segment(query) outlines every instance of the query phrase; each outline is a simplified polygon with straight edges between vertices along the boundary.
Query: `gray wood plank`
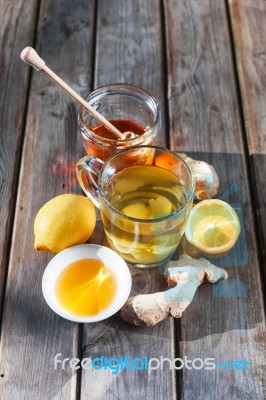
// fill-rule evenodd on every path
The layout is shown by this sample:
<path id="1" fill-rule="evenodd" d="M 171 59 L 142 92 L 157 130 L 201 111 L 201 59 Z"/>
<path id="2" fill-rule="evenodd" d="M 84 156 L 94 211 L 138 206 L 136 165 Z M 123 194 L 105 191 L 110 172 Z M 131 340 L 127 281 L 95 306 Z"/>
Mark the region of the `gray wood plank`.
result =
<path id="1" fill-rule="evenodd" d="M 98 5 L 98 12 L 96 46 L 95 71 L 95 87 L 110 83 L 126 83 L 136 85 L 148 91 L 151 95 L 155 96 L 159 104 L 163 117 L 165 117 L 164 108 L 164 70 L 163 43 L 161 24 L 161 18 L 160 1 L 156 0 L 137 1 L 129 0 L 114 0 L 111 2 L 107 0 L 99 0 Z M 158 144 L 165 145 L 167 139 L 167 135 L 165 129 L 165 122 L 164 120 L 158 140 Z"/>
<path id="2" fill-rule="evenodd" d="M 0 72 L 1 76 L 0 83 L 0 113 L 1 117 L 0 124 L 0 219 L 1 223 L 0 238 L 0 308 L 1 310 L 2 304 L 6 272 L 9 254 L 9 248 L 12 230 L 14 209 L 16 198 L 17 179 L 19 168 L 22 142 L 23 138 L 23 126 L 25 114 L 26 99 L 29 82 L 29 71 L 24 68 L 14 56 L 14 54 L 19 54 L 23 47 L 32 43 L 34 39 L 34 31 L 38 8 L 38 1 L 33 1 L 29 0 L 26 5 L 24 1 L 18 1 L 14 2 L 6 1 L 1 2 L 0 9 Z"/>
<path id="3" fill-rule="evenodd" d="M 238 209 L 243 211 L 242 230 L 243 236 L 237 247 L 227 257 L 211 260 L 228 269 L 229 280 L 214 287 L 206 285 L 200 288 L 198 297 L 186 311 L 181 321 L 181 339 L 179 344 L 181 357 L 190 359 L 211 357 L 215 358 L 216 364 L 230 359 L 234 361 L 246 359 L 250 364 L 250 370 L 225 370 L 218 366 L 213 370 L 182 370 L 183 377 L 181 385 L 182 399 L 259 399 L 265 398 L 265 384 L 263 372 L 263 366 L 265 362 L 265 323 L 257 247 L 245 157 L 230 49 L 230 43 L 225 6 L 224 2 L 210 0 L 194 1 L 165 0 L 167 35 L 169 89 L 168 90 L 170 117 L 171 149 L 193 152 L 192 156 L 209 161 L 214 164 L 221 179 L 221 189 L 218 195 L 231 203 L 238 203 Z"/>
<path id="4" fill-rule="evenodd" d="M 41 281 L 44 268 L 52 257 L 51 253 L 36 252 L 33 248 L 33 222 L 38 209 L 49 199 L 61 193 L 79 191 L 75 176 L 75 163 L 82 153 L 82 147 L 76 124 L 77 116 L 76 107 L 70 99 L 44 76 L 34 71 L 31 88 L 19 185 L 19 189 L 15 217 L 15 223 L 10 260 L 3 323 L 3 330 L 1 346 L 1 373 L 5 376 L 0 378 L 2 398 L 6 400 L 30 399 L 76 399 L 76 375 L 69 367 L 64 370 L 62 368 L 54 369 L 54 358 L 57 353 L 62 353 L 62 358 L 75 356 L 79 354 L 78 342 L 79 326 L 63 319 L 52 312 L 45 303 L 41 291 Z M 91 71 L 92 37 L 94 2 L 81 1 L 54 1 L 44 0 L 41 6 L 37 36 L 37 49 L 47 64 L 66 80 L 79 92 L 88 91 Z M 20 61 L 18 47 L 11 62 L 19 65 L 24 72 L 29 68 Z M 28 24 L 33 22 L 27 19 Z"/>
<path id="5" fill-rule="evenodd" d="M 145 89 L 157 98 L 164 116 L 164 87 L 162 43 L 162 35 L 160 2 L 152 0 L 145 1 L 139 0 L 115 0 L 111 1 L 99 0 L 98 4 L 97 36 L 95 86 L 113 82 L 124 82 L 134 84 Z M 166 321 L 151 329 L 147 328 L 134 327 L 124 322 L 118 316 L 103 322 L 85 327 L 83 335 L 83 357 L 95 358 L 99 356 L 120 358 L 126 356 L 130 359 L 147 355 L 151 358 L 161 356 L 174 358 L 174 333 L 172 321 Z M 81 399 L 134 399 L 138 398 L 151 399 L 176 399 L 175 380 L 175 375 L 173 371 L 165 369 L 155 371 L 150 375 L 145 371 L 134 371 L 124 370 L 113 376 L 110 370 L 82 371 L 81 392 Z M 150 293 L 164 287 L 163 281 L 157 270 L 141 271 L 132 268 L 133 280 L 133 293 Z M 94 243 L 107 243 L 103 239 L 104 233 L 98 230 L 90 241 Z M 159 143 L 165 146 L 166 140 L 165 124 L 163 123 Z"/>
<path id="6" fill-rule="evenodd" d="M 260 245 L 263 258 L 264 276 L 266 280 L 266 228 L 264 222 L 266 218 L 266 187 L 265 183 L 266 169 L 266 112 L 265 108 L 266 100 L 266 83 L 265 64 L 266 46 L 265 42 L 266 32 L 266 5 L 264 1 L 260 0 L 235 1 L 231 0 L 229 3 L 236 53 L 237 66 L 244 113 L 248 147 L 252 172 L 253 184 L 255 188 L 255 198 Z"/>

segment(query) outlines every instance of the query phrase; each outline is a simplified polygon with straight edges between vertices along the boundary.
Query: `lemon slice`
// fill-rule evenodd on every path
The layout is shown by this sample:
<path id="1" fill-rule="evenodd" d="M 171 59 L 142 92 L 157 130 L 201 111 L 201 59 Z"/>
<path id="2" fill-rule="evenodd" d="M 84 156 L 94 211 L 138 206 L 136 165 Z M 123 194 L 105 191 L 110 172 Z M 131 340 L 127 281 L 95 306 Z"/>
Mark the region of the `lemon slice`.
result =
<path id="1" fill-rule="evenodd" d="M 227 203 L 223 201 L 210 199 L 212 200 L 205 200 L 194 206 L 190 212 L 187 224 L 185 230 L 185 234 L 188 241 L 200 251 L 207 254 L 220 254 L 225 253 L 232 249 L 236 242 L 240 234 L 241 228 L 238 216 L 234 209 Z"/>
<path id="2" fill-rule="evenodd" d="M 172 204 L 166 197 L 158 195 L 153 198 L 149 199 L 148 204 L 144 204 L 139 202 L 127 205 L 120 211 L 127 216 L 138 219 L 143 219 L 145 220 L 158 218 L 163 217 L 170 214 L 172 210 Z"/>

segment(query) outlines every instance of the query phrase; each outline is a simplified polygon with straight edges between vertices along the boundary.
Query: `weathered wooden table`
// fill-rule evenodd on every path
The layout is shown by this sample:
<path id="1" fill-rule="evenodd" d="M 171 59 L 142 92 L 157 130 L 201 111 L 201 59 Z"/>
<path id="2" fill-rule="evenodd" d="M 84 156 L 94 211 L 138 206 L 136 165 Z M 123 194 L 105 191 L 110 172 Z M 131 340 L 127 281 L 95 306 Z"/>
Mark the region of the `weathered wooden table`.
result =
<path id="1" fill-rule="evenodd" d="M 266 3 L 262 0 L 56 0 L 3 0 L 0 4 L 1 69 L 0 94 L 1 125 L 0 134 L 0 214 L 1 222 L 0 245 L 1 262 L 0 277 L 0 298 L 2 307 L 0 377 L 1 398 L 5 400 L 90 399 L 185 399 L 190 400 L 223 399 L 260 400 L 266 397 L 265 366 L 265 317 L 263 305 L 263 284 L 265 276 L 266 211 Z M 77 129 L 77 106 L 45 77 L 33 71 L 19 60 L 19 53 L 27 44 L 37 49 L 48 65 L 84 96 L 95 87 L 112 82 L 127 82 L 143 87 L 158 99 L 164 119 L 160 135 L 159 144 L 214 164 L 221 179 L 221 185 L 218 197 L 235 205 L 242 222 L 242 233 L 237 246 L 228 256 L 213 261 L 227 269 L 230 278 L 226 283 L 201 287 L 193 303 L 179 320 L 170 319 L 152 328 L 132 327 L 117 316 L 101 323 L 86 325 L 71 323 L 59 317 L 48 308 L 41 294 L 41 275 L 53 254 L 33 251 L 33 221 L 37 211 L 47 200 L 59 194 L 80 191 L 75 176 L 75 164 L 82 154 L 80 135 Z M 54 358 L 59 352 L 63 358 L 108 357 L 166 357 L 172 359 L 215 358 L 216 369 L 170 369 L 167 365 L 151 372 L 126 369 L 113 376 L 111 369 L 73 371 L 70 367 L 54 369 Z M 149 293 L 164 287 L 163 280 L 157 270 L 133 271 L 133 293 Z M 90 242 L 106 244 L 100 221 Z M 242 364 L 227 363 L 227 369 L 220 364 L 227 360 L 242 360 Z"/>

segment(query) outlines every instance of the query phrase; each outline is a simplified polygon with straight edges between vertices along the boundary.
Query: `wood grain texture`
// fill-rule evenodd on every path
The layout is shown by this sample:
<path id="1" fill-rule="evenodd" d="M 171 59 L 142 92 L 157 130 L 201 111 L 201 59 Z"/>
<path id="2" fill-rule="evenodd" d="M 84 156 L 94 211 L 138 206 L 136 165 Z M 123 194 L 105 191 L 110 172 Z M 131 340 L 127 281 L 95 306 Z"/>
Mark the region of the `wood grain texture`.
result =
<path id="1" fill-rule="evenodd" d="M 238 74 L 240 82 L 247 134 L 248 144 L 250 154 L 266 154 L 266 114 L 265 110 L 266 98 L 266 46 L 265 42 L 266 32 L 266 5 L 264 0 L 229 0 L 229 5 L 233 31 L 236 53 Z"/>
<path id="2" fill-rule="evenodd" d="M 252 185 L 254 194 L 254 198 L 256 211 L 256 219 L 257 223 L 258 235 L 262 257 L 262 266 L 264 277 L 264 285 L 266 281 L 266 229 L 265 225 L 266 217 L 266 187 L 265 183 L 266 179 L 266 153 L 264 154 L 254 154 L 250 156 L 250 161 L 252 176 Z"/>
<path id="3" fill-rule="evenodd" d="M 160 2 L 152 0 L 145 1 L 139 0 L 112 0 L 99 0 L 98 5 L 95 87 L 112 82 L 124 82 L 137 85 L 145 89 L 156 97 L 164 115 L 164 102 L 162 38 L 162 30 L 160 18 Z M 151 358 L 160 356 L 174 358 L 174 338 L 173 321 L 166 321 L 152 329 L 146 328 L 134 327 L 124 322 L 118 317 L 114 317 L 105 322 L 90 325 L 84 330 L 83 341 L 83 357 L 95 358 L 100 356 L 121 358 L 125 355 L 130 359 L 147 355 Z M 110 370 L 101 370 L 90 373 L 82 370 L 81 393 L 81 399 L 134 399 L 138 398 L 151 399 L 175 399 L 176 395 L 175 386 L 175 373 L 165 368 L 164 371 L 156 370 L 150 375 L 145 371 L 122 370 L 117 376 L 112 375 Z M 164 288 L 163 280 L 157 270 L 143 270 L 132 269 L 133 281 L 133 288 L 132 293 L 149 293 Z M 98 231 L 91 240 L 95 243 L 103 243 L 103 232 Z M 163 124 L 160 136 L 159 143 L 165 146 L 165 125 Z"/>
<path id="4" fill-rule="evenodd" d="M 229 255 L 211 261 L 228 269 L 229 281 L 216 285 L 203 285 L 193 303 L 178 322 L 171 319 L 151 328 L 134 327 L 123 322 L 118 315 L 103 322 L 81 327 L 57 317 L 44 302 L 41 292 L 41 275 L 52 254 L 36 253 L 33 249 L 33 220 L 38 209 L 51 197 L 66 192 L 80 192 L 75 175 L 75 163 L 82 153 L 81 143 L 76 127 L 76 107 L 70 99 L 43 76 L 34 72 L 31 86 L 16 207 L 0 348 L 0 396 L 2 400 L 113 399 L 169 399 L 206 400 L 210 399 L 259 400 L 266 398 L 263 370 L 265 363 L 265 325 L 259 268 L 243 141 L 233 71 L 225 3 L 218 0 L 100 0 L 96 1 L 42 0 L 37 35 L 37 50 L 51 68 L 84 96 L 89 92 L 93 59 L 93 23 L 96 3 L 98 3 L 94 86 L 115 82 L 126 82 L 141 86 L 156 97 L 165 116 L 165 79 L 161 3 L 164 3 L 167 43 L 169 117 L 172 149 L 188 152 L 192 157 L 213 163 L 221 179 L 219 197 L 234 204 L 240 216 L 242 231 L 238 244 Z M 38 2 L 12 2 L 5 0 L 1 17 L 1 54 L 0 109 L 4 117 L 1 121 L 0 176 L 2 180 L 0 205 L 2 259 L 5 266 L 12 221 L 6 218 L 14 202 L 15 182 L 18 177 L 19 157 L 12 161 L 19 153 L 22 142 L 22 129 L 29 70 L 19 59 L 20 50 L 33 39 L 33 29 Z M 216 361 L 244 359 L 250 362 L 250 371 L 216 369 L 208 371 L 182 369 L 176 386 L 175 372 L 165 368 L 148 375 L 146 371 L 122 371 L 116 376 L 109 370 L 72 372 L 70 368 L 54 370 L 54 356 L 61 352 L 63 357 L 140 357 L 199 358 L 214 357 Z M 238 38 L 242 38 L 248 28 L 251 36 L 248 47 L 238 51 L 238 65 L 242 56 L 252 57 L 253 35 L 253 24 L 261 19 L 262 2 L 240 1 L 231 15 L 233 23 L 238 24 L 238 17 L 246 29 L 239 27 Z M 132 269 L 133 281 L 132 294 L 152 292 L 164 288 L 163 279 L 157 271 Z M 254 159 L 256 193 L 265 199 L 263 185 L 266 165 L 261 136 L 249 139 L 256 152 Z M 256 79 L 251 89 L 241 82 L 242 96 L 252 99 L 252 108 L 256 99 L 253 92 L 259 90 L 259 98 L 264 102 L 263 91 L 257 88 L 258 76 L 263 84 L 262 66 L 265 54 L 257 53 L 251 75 L 246 72 L 245 79 Z M 99 220 L 91 242 L 106 245 L 102 225 Z M 261 134 L 263 125 L 252 119 L 249 132 Z M 199 257 L 183 239 L 180 250 Z M 166 127 L 163 123 L 159 144 L 167 144 Z M 13 77 L 22 82 L 13 91 Z M 3 268 L 0 268 L 0 294 L 2 287 Z M 179 340 L 179 354 L 175 353 L 175 340 Z M 246 122 L 251 118 L 251 112 L 245 111 Z M 263 23 L 259 22 L 261 29 L 265 30 Z M 258 212 L 264 212 L 261 204 Z"/>
<path id="5" fill-rule="evenodd" d="M 180 151 L 193 151 L 192 156 L 206 160 L 214 164 L 222 183 L 219 196 L 232 203 L 238 203 L 239 210 L 243 209 L 242 231 L 245 235 L 239 243 L 240 248 L 235 250 L 226 257 L 211 261 L 227 268 L 229 275 L 228 281 L 212 287 L 207 285 L 200 287 L 199 296 L 182 316 L 180 350 L 182 359 L 186 355 L 188 359 L 214 357 L 217 363 L 228 360 L 245 359 L 251 363 L 251 371 L 224 370 L 218 366 L 214 371 L 183 369 L 182 399 L 261 399 L 265 398 L 265 382 L 263 372 L 265 352 L 265 323 L 259 266 L 250 198 L 246 164 L 231 56 L 226 12 L 224 2 L 210 0 L 194 1 L 165 0 L 167 34 L 170 124 L 171 148 Z M 243 257 L 246 250 L 248 257 Z"/>
<path id="6" fill-rule="evenodd" d="M 78 326 L 59 317 L 50 310 L 44 301 L 41 290 L 41 279 L 45 267 L 53 254 L 34 252 L 33 222 L 38 209 L 49 199 L 62 193 L 79 191 L 75 175 L 75 164 L 82 153 L 82 147 L 76 124 L 77 118 L 76 107 L 70 99 L 41 74 L 34 72 L 31 88 L 19 185 L 19 190 L 16 211 L 3 323 L 3 332 L 1 346 L 1 380 L 2 398 L 6 400 L 30 399 L 76 399 L 76 375 L 69 367 L 64 370 L 60 367 L 54 371 L 54 358 L 57 353 L 62 353 L 62 358 L 78 356 Z M 92 25 L 95 2 L 62 0 L 56 1 L 43 0 L 41 7 L 38 28 L 36 49 L 46 62 L 78 91 L 88 90 L 91 68 L 92 38 Z M 20 63 L 22 69 L 29 70 L 19 59 L 19 52 L 13 55 L 12 63 Z"/>
<path id="7" fill-rule="evenodd" d="M 16 193 L 21 151 L 23 136 L 23 128 L 27 93 L 29 81 L 29 73 L 14 55 L 18 55 L 24 46 L 32 44 L 34 37 L 34 22 L 37 18 L 38 2 L 29 0 L 26 5 L 24 1 L 11 2 L 7 1 L 1 2 L 0 11 L 0 72 L 1 76 L 0 83 L 0 113 L 1 117 L 0 122 L 0 219 L 1 223 L 0 238 L 0 310 L 2 305 L 2 297 L 9 253 L 9 247 L 12 230 L 14 208 L 16 200 Z"/>
<path id="8" fill-rule="evenodd" d="M 264 274 L 266 280 L 266 228 L 264 222 L 266 218 L 266 141 L 266 46 L 265 42 L 266 32 L 266 6 L 265 1 L 259 0 L 248 0 L 244 1 L 240 0 L 230 0 L 229 4 L 236 54 L 237 67 L 243 106 L 245 125 L 252 172 L 253 184 L 255 191 L 255 203 L 257 215 L 257 222 L 260 242 L 263 259 Z"/>
<path id="9" fill-rule="evenodd" d="M 98 13 L 96 43 L 95 72 L 95 87 L 110 83 L 126 83 L 138 86 L 146 90 L 157 99 L 163 116 L 165 116 L 164 91 L 164 86 L 165 72 L 163 67 L 164 61 L 160 3 L 158 0 L 152 1 L 114 0 L 111 2 L 107 0 L 98 0 Z M 163 145 L 166 143 L 165 121 L 163 121 L 162 128 L 159 135 L 158 144 Z"/>

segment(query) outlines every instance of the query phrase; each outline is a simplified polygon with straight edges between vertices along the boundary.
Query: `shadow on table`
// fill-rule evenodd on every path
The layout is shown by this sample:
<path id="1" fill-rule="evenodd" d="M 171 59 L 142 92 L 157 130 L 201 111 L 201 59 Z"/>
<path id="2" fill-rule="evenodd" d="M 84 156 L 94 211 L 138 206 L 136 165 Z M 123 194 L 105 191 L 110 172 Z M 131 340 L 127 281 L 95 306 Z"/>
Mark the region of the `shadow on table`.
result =
<path id="1" fill-rule="evenodd" d="M 181 254 L 188 254 L 196 258 L 205 258 L 215 265 L 226 269 L 228 273 L 228 279 L 214 284 L 203 284 L 197 291 L 192 303 L 185 312 L 182 318 L 181 325 L 186 332 L 184 340 L 195 340 L 210 335 L 236 330 L 245 330 L 254 328 L 261 322 L 263 313 L 263 299 L 261 289 L 261 272 L 259 268 L 260 257 L 258 253 L 259 246 L 256 242 L 256 226 L 260 232 L 259 239 L 263 247 L 265 231 L 262 219 L 256 219 L 257 215 L 253 215 L 253 209 L 248 192 L 249 188 L 245 178 L 243 160 L 242 156 L 237 154 L 227 154 L 189 153 L 192 158 L 204 160 L 214 165 L 220 179 L 220 188 L 216 197 L 229 203 L 235 210 L 239 217 L 241 225 L 241 234 L 235 247 L 226 255 L 222 257 L 208 257 L 200 253 L 183 238 L 181 243 L 173 259 L 178 259 Z M 252 200 L 255 196 L 255 206 L 261 216 L 266 217 L 266 195 L 261 197 L 260 183 L 256 181 L 256 184 L 251 184 Z M 266 156 L 262 161 L 260 156 L 254 158 L 252 171 L 261 168 L 265 177 L 266 167 Z M 255 182 L 255 175 L 253 174 L 251 182 Z M 194 329 L 189 329 L 190 325 Z"/>

